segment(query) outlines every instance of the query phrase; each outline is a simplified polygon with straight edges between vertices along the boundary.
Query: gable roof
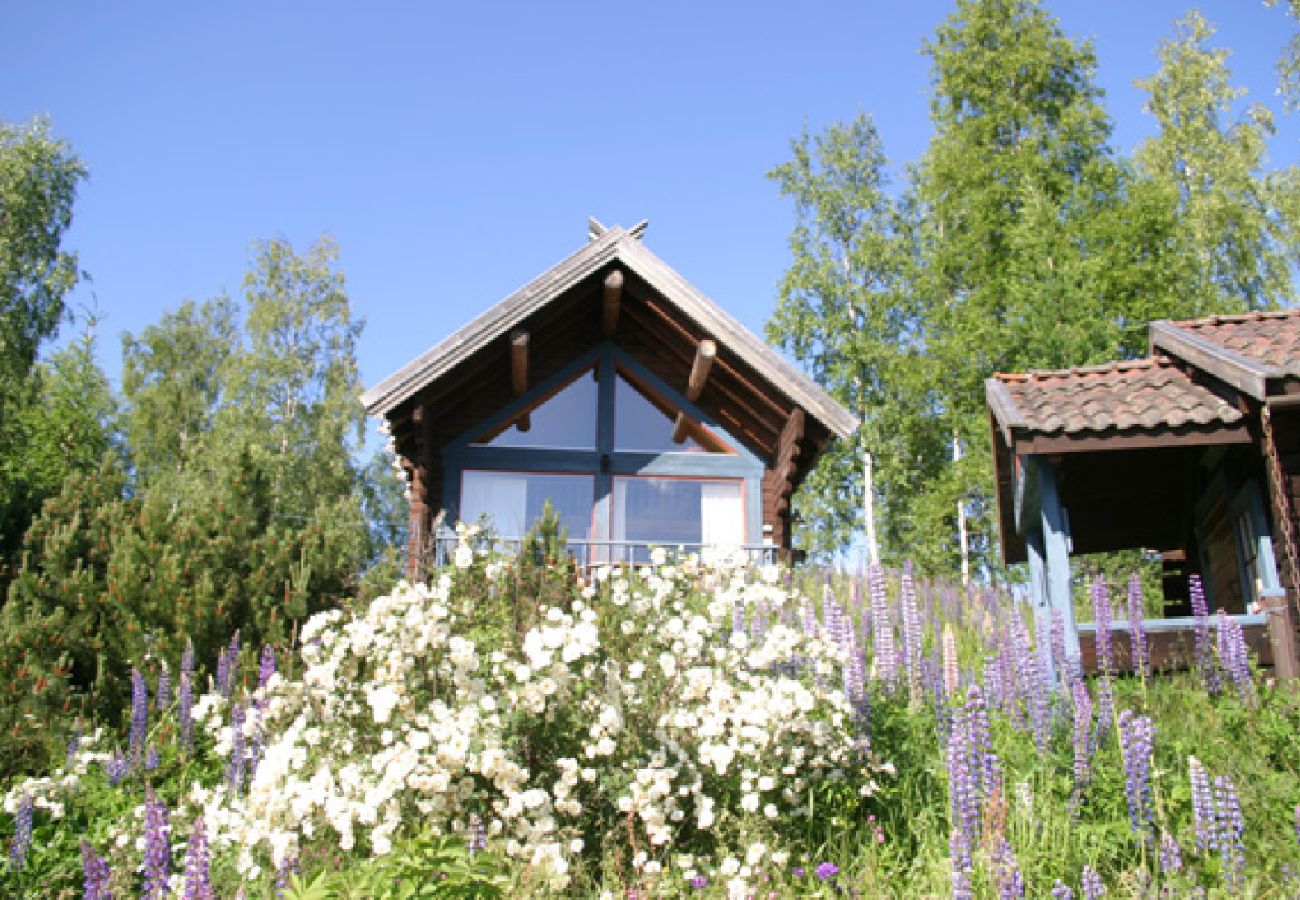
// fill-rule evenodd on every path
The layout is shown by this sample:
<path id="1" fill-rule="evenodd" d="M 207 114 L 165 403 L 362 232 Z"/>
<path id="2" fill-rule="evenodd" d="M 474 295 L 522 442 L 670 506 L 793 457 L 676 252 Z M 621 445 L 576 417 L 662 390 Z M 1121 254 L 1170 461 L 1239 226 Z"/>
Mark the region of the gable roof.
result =
<path id="1" fill-rule="evenodd" d="M 1198 426 L 1232 425 L 1242 420 L 1242 413 L 1228 401 L 1196 381 L 1164 355 L 1146 359 L 1023 374 L 997 374 L 986 383 L 987 401 L 1006 442 L 1013 445 L 1016 436 L 1097 436 Z"/>
<path id="2" fill-rule="evenodd" d="M 645 247 L 640 239 L 644 224 L 629 230 L 616 226 L 606 229 L 593 223 L 591 242 L 495 305 L 361 395 L 362 401 L 370 415 L 387 415 L 431 383 L 453 371 L 530 316 L 562 297 L 568 289 L 614 262 L 639 277 L 688 318 L 737 355 L 758 374 L 821 423 L 832 434 L 845 439 L 856 429 L 859 420 L 807 377 Z"/>
<path id="3" fill-rule="evenodd" d="M 1152 352 L 1163 351 L 1209 373 L 1258 400 L 1262 400 L 1286 378 L 1300 378 L 1300 308 L 1279 311 L 1250 313 L 1177 322 L 1161 321 L 1150 325 L 1150 344 Z"/>

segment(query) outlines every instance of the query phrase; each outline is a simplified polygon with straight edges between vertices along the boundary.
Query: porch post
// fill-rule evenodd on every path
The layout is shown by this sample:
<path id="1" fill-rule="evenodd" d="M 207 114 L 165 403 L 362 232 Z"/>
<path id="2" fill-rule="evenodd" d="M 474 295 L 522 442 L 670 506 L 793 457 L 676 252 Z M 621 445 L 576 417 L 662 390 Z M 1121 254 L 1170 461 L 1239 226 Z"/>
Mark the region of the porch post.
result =
<path id="1" fill-rule="evenodd" d="M 1070 573 L 1068 524 L 1060 496 L 1058 475 L 1054 466 L 1047 460 L 1040 457 L 1031 457 L 1029 463 L 1032 467 L 1029 477 L 1037 479 L 1039 511 L 1029 519 L 1027 531 L 1031 577 L 1034 584 L 1040 614 L 1049 616 L 1058 611 L 1062 623 L 1065 654 L 1080 659 L 1080 647 L 1074 615 Z M 1066 660 L 1052 660 L 1057 672 L 1063 672 Z"/>
<path id="2" fill-rule="evenodd" d="M 1275 674 L 1280 681 L 1292 681 L 1300 677 L 1300 652 L 1297 648 L 1295 624 L 1285 590 L 1280 588 L 1265 588 L 1258 591 L 1263 611 L 1267 616 L 1267 624 Z"/>

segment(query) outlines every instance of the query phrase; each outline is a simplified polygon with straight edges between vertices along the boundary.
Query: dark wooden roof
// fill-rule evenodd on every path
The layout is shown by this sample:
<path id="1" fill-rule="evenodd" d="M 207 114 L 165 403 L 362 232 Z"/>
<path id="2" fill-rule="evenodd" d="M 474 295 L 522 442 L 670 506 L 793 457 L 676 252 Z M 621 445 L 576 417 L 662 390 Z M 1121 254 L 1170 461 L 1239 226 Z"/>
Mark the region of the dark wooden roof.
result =
<path id="1" fill-rule="evenodd" d="M 1093 443 L 1084 439 L 1156 434 L 1196 428 L 1214 430 L 1241 422 L 1242 412 L 1205 384 L 1200 383 L 1166 356 L 1065 370 L 995 375 L 986 385 L 989 407 L 1007 443 L 1021 445 L 1036 440 L 1058 452 L 1087 448 Z"/>
<path id="2" fill-rule="evenodd" d="M 737 365 L 762 382 L 765 390 L 784 399 L 784 406 L 799 406 L 830 434 L 844 439 L 856 429 L 858 420 L 818 386 L 646 248 L 640 238 L 640 229 L 626 230 L 617 226 L 598 230 L 587 245 L 482 314 L 363 394 L 362 401 L 370 414 L 395 418 L 395 414 L 418 394 L 455 373 L 488 348 L 503 341 L 511 330 L 546 316 L 549 307 L 566 305 L 596 274 L 617 268 L 637 279 L 641 305 L 630 312 L 632 317 L 640 316 L 650 339 L 674 343 L 712 337 Z"/>
<path id="3" fill-rule="evenodd" d="M 1251 313 L 1231 316 L 1218 316 L 1189 321 L 1153 323 L 1150 328 L 1151 353 L 1163 352 L 1179 358 L 1253 397 L 1260 400 L 1271 394 L 1283 393 L 1300 378 L 1300 308 L 1279 311 Z"/>

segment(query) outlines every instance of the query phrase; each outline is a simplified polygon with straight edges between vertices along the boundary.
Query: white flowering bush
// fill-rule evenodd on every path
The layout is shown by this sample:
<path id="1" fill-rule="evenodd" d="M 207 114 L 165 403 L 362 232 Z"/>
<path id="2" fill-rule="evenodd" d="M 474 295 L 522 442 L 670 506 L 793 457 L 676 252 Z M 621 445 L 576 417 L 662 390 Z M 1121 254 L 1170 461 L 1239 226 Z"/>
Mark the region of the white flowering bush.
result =
<path id="1" fill-rule="evenodd" d="M 462 870 L 474 885 L 500 890 L 506 870 L 511 894 L 587 893 L 607 884 L 639 885 L 660 894 L 712 889 L 743 896 L 765 869 L 783 866 L 791 855 L 793 822 L 817 832 L 830 785 L 854 803 L 873 794 L 881 771 L 866 738 L 852 631 L 825 625 L 822 609 L 789 587 L 785 570 L 654 553 L 652 565 L 577 570 L 553 543 L 541 540 L 514 557 L 492 556 L 473 529 L 462 529 L 461 547 L 429 584 L 404 584 L 364 605 L 321 613 L 303 623 L 293 653 L 264 656 L 257 679 L 240 666 L 236 642 L 201 693 L 190 661 L 181 663 L 182 698 L 141 696 L 129 747 L 114 749 L 101 732 L 82 739 L 55 775 L 19 782 L 4 795 L 5 814 L 49 821 L 23 877 L 41 884 L 40 865 L 65 866 L 80 853 L 87 886 L 96 870 L 116 897 L 162 882 L 177 894 L 204 896 L 188 883 L 186 836 L 203 831 L 204 884 L 280 886 L 325 872 L 363 871 L 380 885 L 386 871 L 410 872 L 413 857 L 448 859 L 469 848 Z"/>
<path id="2" fill-rule="evenodd" d="M 209 818 L 229 825 L 216 838 L 239 846 L 243 871 L 286 863 L 315 841 L 384 856 L 397 836 L 417 829 L 437 834 L 462 833 L 472 816 L 485 826 L 488 839 L 554 889 L 565 888 L 577 859 L 618 856 L 633 870 L 661 871 L 683 852 L 708 858 L 719 824 L 809 815 L 808 788 L 815 780 L 851 780 L 866 793 L 874 775 L 843 686 L 841 649 L 798 625 L 802 600 L 779 587 L 776 569 L 706 568 L 693 559 L 630 570 L 598 570 L 562 605 L 541 605 L 522 635 L 503 634 L 497 646 L 482 646 L 464 635 L 481 627 L 474 595 L 460 596 L 457 585 L 489 574 L 462 554 L 458 571 L 443 572 L 431 586 L 403 584 L 354 613 L 320 613 L 302 628 L 301 676 L 271 678 L 258 700 L 265 741 L 245 796 L 224 799 L 234 817 L 212 808 Z M 490 564 L 490 587 L 498 588 L 512 576 L 510 565 Z M 233 743 L 221 725 L 216 742 L 223 751 Z M 758 629 L 736 627 L 762 615 Z"/>

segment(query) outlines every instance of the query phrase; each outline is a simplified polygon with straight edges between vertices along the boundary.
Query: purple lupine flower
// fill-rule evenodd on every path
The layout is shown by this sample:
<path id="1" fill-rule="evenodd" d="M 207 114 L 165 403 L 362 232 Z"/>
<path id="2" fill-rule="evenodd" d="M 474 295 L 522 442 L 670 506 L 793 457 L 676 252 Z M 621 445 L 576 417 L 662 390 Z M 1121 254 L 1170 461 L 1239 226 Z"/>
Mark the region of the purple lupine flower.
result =
<path id="1" fill-rule="evenodd" d="M 80 843 L 83 871 L 83 900 L 112 900 L 110 885 L 111 873 L 106 859 L 98 854 L 90 844 L 83 839 Z"/>
<path id="2" fill-rule="evenodd" d="M 225 654 L 219 657 L 217 679 L 218 687 L 226 700 L 231 699 L 238 679 L 238 666 L 241 647 L 239 630 L 235 630 Z"/>
<path id="3" fill-rule="evenodd" d="M 1297 843 L 1300 843 L 1300 804 L 1297 804 L 1294 810 L 1294 826 Z"/>
<path id="4" fill-rule="evenodd" d="M 208 846 L 204 818 L 200 815 L 193 822 L 187 844 L 182 896 L 186 900 L 217 900 L 210 882 L 209 871 Z"/>
<path id="5" fill-rule="evenodd" d="M 1213 656 L 1208 611 L 1202 583 L 1199 575 L 1193 574 L 1189 576 L 1189 589 L 1190 603 L 1195 619 L 1194 657 L 1206 690 L 1210 695 L 1217 695 L 1222 689 L 1221 679 Z"/>
<path id="6" fill-rule="evenodd" d="M 1014 853 L 1008 841 L 1003 837 L 995 857 L 996 871 L 996 876 L 1000 900 L 1021 900 L 1025 894 L 1025 882 Z"/>
<path id="7" fill-rule="evenodd" d="M 984 656 L 982 676 L 985 692 L 988 701 L 994 708 L 1005 709 L 1007 705 L 1006 694 L 1006 688 L 1003 680 L 999 657 L 995 655 Z"/>
<path id="8" fill-rule="evenodd" d="M 1113 686 L 1109 675 L 1102 675 L 1096 682 L 1094 711 L 1095 709 L 1094 747 L 1099 746 L 1101 742 L 1114 726 L 1115 720 L 1115 712 Z"/>
<path id="9" fill-rule="evenodd" d="M 1143 625 L 1144 615 L 1144 605 L 1140 577 L 1134 572 L 1128 580 L 1128 608 L 1130 652 L 1134 674 L 1144 678 L 1149 674 L 1149 655 L 1146 636 Z"/>
<path id="10" fill-rule="evenodd" d="M 1112 633 L 1112 612 L 1108 589 L 1104 577 L 1100 577 L 1093 583 L 1092 590 L 1095 618 L 1096 665 L 1098 673 L 1104 676 L 1110 674 L 1113 670 Z"/>
<path id="11" fill-rule="evenodd" d="M 1182 860 L 1181 849 L 1177 841 L 1169 831 L 1162 831 L 1159 857 L 1161 873 L 1172 874 L 1182 870 Z"/>
<path id="12" fill-rule="evenodd" d="M 1253 705 L 1255 698 L 1255 689 L 1249 666 L 1249 656 L 1243 632 L 1240 625 L 1235 619 L 1229 618 L 1224 610 L 1220 609 L 1218 613 L 1218 643 L 1219 657 L 1223 670 L 1239 694 L 1243 703 Z"/>
<path id="13" fill-rule="evenodd" d="M 76 757 L 80 747 L 81 734 L 79 728 L 74 728 L 71 732 L 68 739 L 65 750 L 65 767 L 69 769 L 73 767 Z"/>
<path id="14" fill-rule="evenodd" d="M 486 849 L 486 830 L 480 818 L 475 814 L 471 814 L 468 823 L 468 834 L 467 849 L 471 856 Z"/>
<path id="15" fill-rule="evenodd" d="M 900 583 L 900 601 L 902 621 L 902 652 L 910 699 L 912 703 L 918 703 L 922 692 L 922 620 L 918 606 L 911 562 L 907 561 L 904 565 Z"/>
<path id="16" fill-rule="evenodd" d="M 1092 705 L 1086 685 L 1083 680 L 1073 682 L 1074 714 L 1073 741 L 1074 760 L 1073 765 L 1074 785 L 1071 805 L 1076 815 L 1091 776 L 1091 761 L 1093 749 L 1092 738 Z"/>
<path id="17" fill-rule="evenodd" d="M 111 786 L 117 786 L 127 774 L 129 770 L 129 763 L 126 757 L 119 752 L 115 751 L 113 755 L 105 764 L 105 770 L 108 781 Z"/>
<path id="18" fill-rule="evenodd" d="M 1085 865 L 1082 870 L 1081 879 L 1081 890 L 1084 900 L 1096 900 L 1105 895 L 1106 889 L 1099 874 L 1091 865 Z"/>
<path id="19" fill-rule="evenodd" d="M 1030 660 L 1030 692 L 1029 697 L 1032 722 L 1036 743 L 1040 750 L 1045 752 L 1050 738 L 1053 721 L 1053 680 L 1048 645 L 1048 636 L 1042 633 L 1047 618 L 1040 616 L 1038 639 Z"/>
<path id="20" fill-rule="evenodd" d="M 194 673 L 194 654 L 192 642 L 187 639 L 186 646 L 182 654 L 180 670 L 180 675 L 188 675 L 192 677 Z"/>
<path id="21" fill-rule="evenodd" d="M 1064 685 L 1069 683 L 1070 666 L 1065 645 L 1065 627 L 1063 614 L 1060 609 L 1053 608 L 1050 613 L 1050 648 L 1054 670 L 1060 677 Z"/>
<path id="22" fill-rule="evenodd" d="M 242 792 L 245 770 L 245 760 L 244 727 L 246 719 L 246 712 L 242 703 L 236 703 L 233 707 L 231 713 L 231 754 L 227 769 L 227 780 L 231 796 L 237 796 Z"/>
<path id="23" fill-rule="evenodd" d="M 151 787 L 147 787 L 145 803 L 143 871 L 143 881 L 141 891 L 141 900 L 159 900 L 169 892 L 168 882 L 170 871 L 170 831 L 166 804 L 158 798 Z"/>
<path id="24" fill-rule="evenodd" d="M 992 750 L 990 726 L 986 705 L 978 684 L 973 684 L 968 688 L 965 709 L 965 722 L 969 732 L 968 749 L 971 770 L 979 779 L 979 798 L 982 803 L 992 795 L 995 784 L 995 776 L 1000 763 Z"/>
<path id="25" fill-rule="evenodd" d="M 1189 756 L 1189 775 L 1197 851 L 1204 853 L 1212 852 L 1217 846 L 1216 819 L 1213 798 L 1207 773 L 1198 758 Z"/>
<path id="26" fill-rule="evenodd" d="M 1073 892 L 1066 884 L 1059 879 L 1057 879 L 1051 893 L 1053 900 L 1073 900 Z"/>
<path id="27" fill-rule="evenodd" d="M 277 874 L 275 888 L 277 897 L 282 897 L 289 887 L 291 876 L 301 875 L 299 858 L 286 856 L 277 869 Z"/>
<path id="28" fill-rule="evenodd" d="M 1119 734 L 1125 774 L 1125 791 L 1132 831 L 1145 842 L 1151 841 L 1154 818 L 1154 807 L 1150 780 L 1151 759 L 1153 747 L 1154 727 L 1150 716 L 1137 716 L 1130 710 L 1123 710 L 1119 717 Z"/>
<path id="29" fill-rule="evenodd" d="M 971 884 L 971 873 L 973 866 L 969 836 L 956 825 L 950 830 L 950 860 L 952 895 L 953 900 L 973 900 L 974 895 Z"/>
<path id="30" fill-rule="evenodd" d="M 892 624 L 890 620 L 887 602 L 887 590 L 883 569 L 878 565 L 872 565 L 868 572 L 868 586 L 870 595 L 873 630 L 873 663 L 875 676 L 888 690 L 897 686 L 897 651 Z"/>
<path id="31" fill-rule="evenodd" d="M 190 673 L 182 671 L 180 676 L 178 692 L 179 741 L 182 749 L 187 751 L 193 747 L 194 727 L 192 714 L 193 704 L 193 691 Z"/>
<path id="32" fill-rule="evenodd" d="M 980 821 L 980 801 L 977 784 L 969 763 L 969 731 L 960 723 L 956 723 L 948 740 L 947 757 L 949 783 L 951 832 L 962 834 L 962 844 L 968 854 L 977 841 Z"/>
<path id="33" fill-rule="evenodd" d="M 814 873 L 819 880 L 826 881 L 834 877 L 840 870 L 838 866 L 832 862 L 827 861 L 821 863 L 815 868 Z"/>
<path id="34" fill-rule="evenodd" d="M 160 758 L 157 748 L 150 746 L 145 753 L 144 767 L 146 771 L 153 771 L 157 769 L 160 764 Z"/>
<path id="35" fill-rule="evenodd" d="M 1214 798 L 1216 830 L 1225 890 L 1231 893 L 1243 885 L 1245 864 L 1244 847 L 1244 822 L 1235 786 L 1227 775 L 1214 778 Z"/>
<path id="36" fill-rule="evenodd" d="M 24 867 L 32 839 L 33 823 L 33 802 L 30 793 L 24 793 L 18 804 L 15 816 L 14 834 L 11 842 L 9 858 L 10 867 L 12 871 L 21 871 Z"/>
<path id="37" fill-rule="evenodd" d="M 131 670 L 132 700 L 132 709 L 129 736 L 129 752 L 132 769 L 139 767 L 143 760 L 144 743 L 147 731 L 148 711 L 148 702 L 147 687 L 143 676 L 134 666 Z"/>
<path id="38" fill-rule="evenodd" d="M 1002 697 L 1001 708 L 1013 721 L 1020 715 L 1018 702 L 1019 694 L 1016 673 L 1016 656 L 1013 637 L 1009 626 L 1005 622 L 997 633 L 997 653 L 999 672 L 998 678 L 1001 688 Z"/>
<path id="39" fill-rule="evenodd" d="M 154 706 L 155 710 L 161 710 L 166 708 L 170 701 L 171 697 L 171 679 L 169 670 L 164 665 L 160 670 L 157 680 Z"/>

